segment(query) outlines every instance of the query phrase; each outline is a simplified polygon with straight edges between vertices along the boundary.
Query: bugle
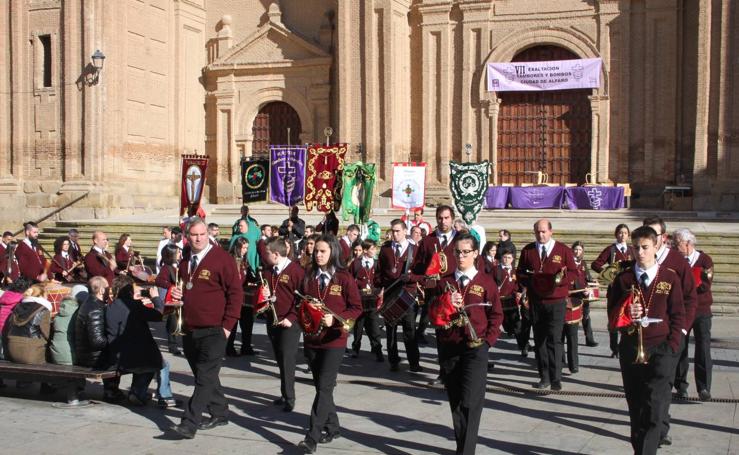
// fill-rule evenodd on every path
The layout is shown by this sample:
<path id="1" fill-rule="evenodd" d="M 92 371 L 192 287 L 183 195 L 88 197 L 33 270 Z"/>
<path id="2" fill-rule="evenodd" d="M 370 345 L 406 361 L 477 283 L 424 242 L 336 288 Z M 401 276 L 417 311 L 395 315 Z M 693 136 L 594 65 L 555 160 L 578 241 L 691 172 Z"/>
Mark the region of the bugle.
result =
<path id="1" fill-rule="evenodd" d="M 179 304 L 175 304 L 175 310 L 176 323 L 174 329 L 171 333 L 172 336 L 182 336 L 185 334 L 183 328 L 183 309 L 182 311 L 183 304 L 181 300 Z M 183 287 L 183 280 L 179 276 L 175 287 L 182 293 Z"/>
<path id="2" fill-rule="evenodd" d="M 272 326 L 278 326 L 279 322 L 275 304 L 276 296 L 273 292 L 275 290 L 270 290 L 269 286 L 267 280 L 262 276 L 261 268 L 256 270 L 262 287 L 271 291 L 270 292 L 270 297 L 266 301 L 260 302 L 255 302 L 254 309 L 256 315 L 261 314 L 268 310 L 271 312 L 272 318 Z M 258 291 L 256 297 L 257 301 L 262 295 L 262 293 Z"/>
<path id="3" fill-rule="evenodd" d="M 327 313 L 331 315 L 340 323 L 342 330 L 347 333 L 351 332 L 355 322 L 353 319 L 345 319 L 332 310 L 320 300 L 314 297 L 302 294 L 298 290 L 294 290 L 294 294 L 304 301 L 305 301 L 312 305 L 322 312 L 324 315 Z"/>

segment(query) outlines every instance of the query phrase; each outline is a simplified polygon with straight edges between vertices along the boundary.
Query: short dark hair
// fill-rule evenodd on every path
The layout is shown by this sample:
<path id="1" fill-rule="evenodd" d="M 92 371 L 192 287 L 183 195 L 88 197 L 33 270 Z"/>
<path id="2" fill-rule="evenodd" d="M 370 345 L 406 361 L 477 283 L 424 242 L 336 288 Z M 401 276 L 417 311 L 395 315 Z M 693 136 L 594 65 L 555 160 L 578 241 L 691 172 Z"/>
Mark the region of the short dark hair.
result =
<path id="1" fill-rule="evenodd" d="M 267 227 L 271 228 L 272 226 L 269 224 L 262 224 L 260 227 L 260 231 L 264 231 Z"/>
<path id="2" fill-rule="evenodd" d="M 35 222 L 31 221 L 28 221 L 24 223 L 23 228 L 24 226 L 24 231 L 27 231 L 32 228 L 37 228 L 38 226 Z"/>
<path id="3" fill-rule="evenodd" d="M 511 237 L 510 231 L 509 231 L 506 229 L 501 229 L 499 230 L 499 234 L 501 233 L 510 239 Z"/>
<path id="4" fill-rule="evenodd" d="M 178 226 L 176 226 L 171 228 L 171 233 L 177 235 L 182 234 L 182 229 Z"/>
<path id="5" fill-rule="evenodd" d="M 133 297 L 133 289 L 134 279 L 127 275 L 118 275 L 113 279 L 112 286 L 112 291 L 114 298 L 129 298 L 129 299 Z"/>
<path id="6" fill-rule="evenodd" d="M 479 250 L 479 242 L 476 237 L 468 233 L 460 233 L 455 236 L 455 240 L 457 244 L 462 241 L 468 241 L 468 240 L 472 242 L 472 246 L 474 250 Z"/>
<path id="7" fill-rule="evenodd" d="M 69 228 L 68 234 L 70 235 L 75 234 L 79 234 L 79 231 L 75 228 L 71 228 L 70 230 Z"/>
<path id="8" fill-rule="evenodd" d="M 364 239 L 361 243 L 362 249 L 366 251 L 367 250 L 372 247 L 377 245 L 377 243 L 372 239 L 367 238 L 369 239 Z"/>
<path id="9" fill-rule="evenodd" d="M 401 225 L 404 230 L 407 229 L 407 225 L 406 224 L 403 220 L 399 219 L 395 218 L 397 219 L 393 219 L 390 224 L 391 226 L 392 227 L 397 225 Z"/>
<path id="10" fill-rule="evenodd" d="M 456 217 L 455 216 L 455 212 L 454 210 L 451 206 L 447 205 L 439 205 L 436 209 L 436 215 L 437 219 L 439 215 L 444 211 L 448 210 L 450 213 L 452 218 Z"/>
<path id="11" fill-rule="evenodd" d="M 280 256 L 287 257 L 287 246 L 285 238 L 281 237 L 271 237 L 265 241 L 265 248 L 271 252 L 279 254 Z"/>
<path id="12" fill-rule="evenodd" d="M 628 225 L 624 224 L 625 223 L 621 223 L 617 225 L 614 231 L 614 236 L 616 236 L 620 230 L 624 228 L 630 233 L 630 229 L 629 229 Z"/>
<path id="13" fill-rule="evenodd" d="M 666 224 L 662 218 L 658 216 L 654 215 L 646 218 L 643 221 L 643 226 L 660 225 L 661 232 L 656 234 L 660 235 L 667 233 L 667 229 Z"/>
<path id="14" fill-rule="evenodd" d="M 9 231 L 5 231 L 2 235 L 2 237 L 13 236 L 13 233 Z"/>
<path id="15" fill-rule="evenodd" d="M 219 225 L 216 223 L 210 222 L 207 226 L 208 229 L 219 228 Z"/>
<path id="16" fill-rule="evenodd" d="M 315 228 L 316 229 L 314 225 L 306 225 L 305 228 L 305 230 L 308 230 L 309 229 L 313 231 L 314 232 L 315 232 Z"/>
<path id="17" fill-rule="evenodd" d="M 583 242 L 578 240 L 579 241 L 576 241 L 572 244 L 571 249 L 573 249 L 573 250 L 578 246 L 582 247 L 584 251 L 585 247 L 585 246 Z"/>
<path id="18" fill-rule="evenodd" d="M 360 231 L 360 230 L 359 226 L 355 224 L 352 224 L 348 226 L 346 230 L 347 232 Z"/>
<path id="19" fill-rule="evenodd" d="M 632 243 L 635 243 L 644 238 L 650 239 L 653 243 L 657 244 L 657 239 L 659 235 L 650 225 L 645 225 L 635 229 L 631 234 Z"/>

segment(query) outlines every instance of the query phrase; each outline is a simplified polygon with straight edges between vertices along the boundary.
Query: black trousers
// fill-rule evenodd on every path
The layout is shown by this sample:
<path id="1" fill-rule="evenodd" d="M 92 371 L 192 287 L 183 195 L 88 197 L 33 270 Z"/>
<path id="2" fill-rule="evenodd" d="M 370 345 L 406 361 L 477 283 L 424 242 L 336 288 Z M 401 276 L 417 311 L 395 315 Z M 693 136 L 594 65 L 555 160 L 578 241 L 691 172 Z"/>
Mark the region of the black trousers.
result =
<path id="1" fill-rule="evenodd" d="M 241 334 L 241 349 L 243 350 L 252 347 L 252 337 L 254 318 L 253 308 L 250 306 L 242 306 L 241 311 L 240 318 L 234 326 L 229 336 L 227 347 L 229 349 L 233 349 L 236 337 L 236 330 L 237 324 L 240 328 Z"/>
<path id="2" fill-rule="evenodd" d="M 504 309 L 504 313 L 503 326 L 504 331 L 510 335 L 517 336 L 521 329 L 521 317 L 519 313 L 519 308 L 518 307 L 514 308 L 510 308 Z"/>
<path id="3" fill-rule="evenodd" d="M 670 383 L 674 373 L 675 356 L 666 342 L 648 351 L 648 363 L 644 365 L 637 365 L 633 364 L 637 351 L 637 336 L 633 335 L 622 335 L 619 347 L 619 360 L 621 368 L 623 382 L 630 418 L 630 437 L 633 450 L 636 455 L 656 454 L 660 439 L 662 417 L 668 413 L 670 402 Z"/>
<path id="4" fill-rule="evenodd" d="M 365 311 L 355 322 L 353 330 L 353 337 L 352 348 L 355 352 L 359 352 L 361 348 L 361 344 L 363 333 L 366 332 L 370 342 L 371 352 L 381 352 L 382 348 L 381 339 L 381 332 L 379 326 L 379 317 L 376 311 L 369 312 Z"/>
<path id="5" fill-rule="evenodd" d="M 167 332 L 167 342 L 169 350 L 173 350 L 178 347 L 177 336 L 172 335 L 176 327 L 177 321 L 177 317 L 175 313 L 172 313 L 166 316 L 166 321 L 165 325 Z"/>
<path id="6" fill-rule="evenodd" d="M 612 331 L 614 332 L 609 332 L 609 342 L 610 348 L 612 353 L 616 353 L 619 352 L 619 332 L 617 331 Z"/>
<path id="7" fill-rule="evenodd" d="M 590 317 L 590 302 L 583 302 L 582 307 L 583 310 L 582 325 L 584 331 L 586 343 L 591 344 L 595 341 L 592 326 L 592 321 Z"/>
<path id="8" fill-rule="evenodd" d="M 488 363 L 488 351 L 489 347 L 486 342 L 476 348 L 470 348 L 464 343 L 450 345 L 444 344 L 439 345 L 439 360 L 442 380 L 445 386 L 451 411 L 457 448 L 456 454 L 474 454 L 476 446 L 481 416 L 485 398 L 485 391 Z"/>
<path id="9" fill-rule="evenodd" d="M 663 398 L 668 404 L 664 407 L 663 411 L 661 433 L 660 439 L 661 439 L 668 435 L 670 428 L 670 423 L 669 404 L 672 400 L 672 390 L 675 383 L 676 373 L 680 357 L 680 353 L 685 349 L 687 342 L 687 337 L 681 333 L 681 340 L 678 352 L 669 356 L 672 363 L 670 366 L 671 372 L 668 378 L 668 386 Z"/>
<path id="10" fill-rule="evenodd" d="M 415 312 L 409 309 L 400 319 L 398 324 L 402 326 L 403 334 L 403 339 L 409 364 L 414 367 L 419 364 L 420 355 L 416 338 L 415 323 Z M 386 324 L 386 330 L 388 357 L 390 364 L 398 364 L 400 360 L 397 343 L 398 343 L 397 329 L 397 325 Z"/>
<path id="11" fill-rule="evenodd" d="M 185 409 L 181 424 L 187 426 L 196 431 L 201 421 L 203 412 L 207 410 L 213 417 L 226 417 L 228 409 L 226 398 L 222 391 L 219 376 L 227 340 L 222 327 L 211 327 L 192 330 L 183 337 L 184 354 L 193 373 L 195 381 L 195 387 L 192 395 Z"/>
<path id="12" fill-rule="evenodd" d="M 710 392 L 711 387 L 712 365 L 712 361 L 710 349 L 710 343 L 712 320 L 712 315 L 697 315 L 691 329 L 688 334 L 685 345 L 681 351 L 677 367 L 674 387 L 678 390 L 683 390 L 687 391 L 689 385 L 687 381 L 689 366 L 688 350 L 690 333 L 693 333 L 695 346 L 694 357 L 694 371 L 696 387 L 698 391 L 706 390 Z"/>
<path id="13" fill-rule="evenodd" d="M 426 299 L 426 303 L 422 305 L 417 305 L 414 307 L 414 311 L 410 311 L 408 312 L 414 315 L 414 322 L 415 320 L 415 316 L 420 314 L 418 324 L 416 329 L 415 336 L 420 338 L 424 336 L 426 331 L 430 324 L 428 314 L 428 310 L 430 299 L 435 297 L 427 292 Z"/>
<path id="14" fill-rule="evenodd" d="M 304 352 L 308 358 L 313 378 L 316 395 L 311 410 L 309 421 L 309 429 L 307 435 L 315 442 L 319 441 L 322 432 L 333 434 L 340 432 L 340 426 L 333 397 L 333 391 L 335 387 L 339 368 L 344 354 L 344 348 L 317 349 L 306 347 Z"/>
<path id="15" fill-rule="evenodd" d="M 561 381 L 561 363 L 563 351 L 562 335 L 565 313 L 566 303 L 563 299 L 560 303 L 544 304 L 536 302 L 531 303 L 532 316 L 537 366 L 541 381 L 556 383 Z"/>
<path id="16" fill-rule="evenodd" d="M 531 308 L 528 309 L 523 306 L 519 306 L 520 314 L 520 320 L 519 329 L 516 334 L 517 344 L 519 349 L 523 350 L 524 347 L 528 345 L 531 333 L 532 321 Z"/>
<path id="17" fill-rule="evenodd" d="M 573 323 L 571 324 L 565 323 L 563 329 L 562 334 L 563 350 L 566 344 L 566 359 L 568 368 L 571 372 L 579 368 L 578 349 L 578 341 L 579 323 Z"/>
<path id="18" fill-rule="evenodd" d="M 267 333 L 272 345 L 274 354 L 280 373 L 281 397 L 287 402 L 294 405 L 295 401 L 295 378 L 296 358 L 301 331 L 297 322 L 288 328 L 271 326 L 268 322 Z"/>

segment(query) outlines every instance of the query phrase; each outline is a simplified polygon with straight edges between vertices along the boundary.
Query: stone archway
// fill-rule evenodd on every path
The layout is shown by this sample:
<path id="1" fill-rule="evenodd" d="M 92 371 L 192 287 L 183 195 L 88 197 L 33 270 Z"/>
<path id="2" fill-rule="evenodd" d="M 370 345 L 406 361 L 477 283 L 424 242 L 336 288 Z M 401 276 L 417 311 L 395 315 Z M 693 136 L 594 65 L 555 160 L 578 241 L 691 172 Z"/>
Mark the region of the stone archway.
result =
<path id="1" fill-rule="evenodd" d="M 253 136 L 252 151 L 252 155 L 257 155 L 266 154 L 269 150 L 269 145 L 299 144 L 302 130 L 300 117 L 293 107 L 288 103 L 281 101 L 275 101 L 268 103 L 261 107 L 253 122 L 252 131 Z"/>

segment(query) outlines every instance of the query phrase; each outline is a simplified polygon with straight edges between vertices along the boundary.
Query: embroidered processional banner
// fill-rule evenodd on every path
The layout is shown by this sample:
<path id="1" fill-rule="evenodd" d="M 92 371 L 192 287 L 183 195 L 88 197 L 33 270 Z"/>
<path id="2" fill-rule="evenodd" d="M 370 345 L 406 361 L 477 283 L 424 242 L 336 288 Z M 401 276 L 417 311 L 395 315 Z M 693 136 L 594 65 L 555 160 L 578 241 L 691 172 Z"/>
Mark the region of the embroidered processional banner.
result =
<path id="1" fill-rule="evenodd" d="M 336 197 L 340 197 L 337 188 L 341 181 L 341 173 L 344 168 L 344 162 L 348 144 L 335 144 L 329 145 L 313 144 L 308 147 L 307 156 L 305 186 L 305 206 L 307 211 L 312 211 L 314 207 L 319 211 L 326 212 L 333 210 L 333 204 Z"/>
<path id="2" fill-rule="evenodd" d="M 241 165 L 242 195 L 242 199 L 243 203 L 247 203 L 263 201 L 267 201 L 267 196 L 269 184 L 269 159 L 261 158 L 257 159 L 243 159 Z"/>
<path id="3" fill-rule="evenodd" d="M 371 214 L 374 188 L 376 183 L 376 164 L 372 163 L 367 163 L 358 162 L 345 164 L 343 174 L 341 214 L 345 222 L 352 217 L 354 224 L 366 224 Z"/>
<path id="4" fill-rule="evenodd" d="M 409 163 L 393 163 L 392 186 L 392 207 L 408 210 L 424 206 L 425 194 L 425 180 L 426 162 L 411 162 Z"/>
<path id="5" fill-rule="evenodd" d="M 287 206 L 295 205 L 303 200 L 305 187 L 305 173 L 306 147 L 300 146 L 270 146 L 270 160 L 271 164 L 270 179 L 270 192 L 271 200 Z"/>
<path id="6" fill-rule="evenodd" d="M 197 213 L 199 208 L 206 178 L 206 171 L 209 160 L 207 156 L 195 155 L 182 155 L 181 178 L 181 191 L 180 216 L 184 215 L 191 217 Z"/>
<path id="7" fill-rule="evenodd" d="M 454 203 L 463 220 L 469 224 L 473 222 L 482 208 L 488 186 L 488 179 L 490 163 L 486 160 L 481 163 L 459 163 L 454 161 L 450 161 L 450 189 Z"/>

